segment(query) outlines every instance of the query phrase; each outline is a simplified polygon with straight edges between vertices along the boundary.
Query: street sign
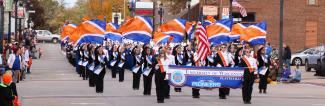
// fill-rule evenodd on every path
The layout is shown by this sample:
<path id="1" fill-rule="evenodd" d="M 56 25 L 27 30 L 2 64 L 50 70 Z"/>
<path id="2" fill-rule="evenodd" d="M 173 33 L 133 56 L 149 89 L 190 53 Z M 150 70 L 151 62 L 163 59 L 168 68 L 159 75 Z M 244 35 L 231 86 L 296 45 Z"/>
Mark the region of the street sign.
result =
<path id="1" fill-rule="evenodd" d="M 207 6 L 203 6 L 203 15 L 209 15 L 214 16 L 218 15 L 218 6 L 213 6 L 205 5 Z"/>
<path id="2" fill-rule="evenodd" d="M 223 8 L 222 9 L 222 19 L 229 19 L 229 14 L 230 16 L 229 12 L 229 8 L 227 7 Z"/>
<path id="3" fill-rule="evenodd" d="M 138 9 L 134 11 L 136 12 L 135 13 L 138 15 L 152 15 L 153 14 L 153 10 L 146 10 L 142 9 Z"/>
<path id="4" fill-rule="evenodd" d="M 18 18 L 25 18 L 25 8 L 23 7 L 18 7 L 18 13 L 17 11 L 18 15 Z"/>
<path id="5" fill-rule="evenodd" d="M 136 9 L 140 8 L 143 9 L 153 9 L 154 8 L 153 3 L 154 2 L 136 2 Z"/>
<path id="6" fill-rule="evenodd" d="M 4 4 L 3 2 L 4 6 L 4 11 L 13 11 L 13 0 L 4 0 Z"/>

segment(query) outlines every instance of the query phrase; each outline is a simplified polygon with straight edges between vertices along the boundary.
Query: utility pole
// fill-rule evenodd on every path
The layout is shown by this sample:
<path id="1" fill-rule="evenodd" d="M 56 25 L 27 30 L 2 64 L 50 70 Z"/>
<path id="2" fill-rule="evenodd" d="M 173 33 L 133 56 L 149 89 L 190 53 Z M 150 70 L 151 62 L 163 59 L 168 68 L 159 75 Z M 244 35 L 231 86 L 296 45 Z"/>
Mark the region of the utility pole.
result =
<path id="1" fill-rule="evenodd" d="M 1 5 L 0 3 L 0 13 L 1 11 L 0 19 L 1 17 L 0 22 L 0 44 L 1 42 L 0 47 L 0 51 L 3 51 L 3 41 L 4 27 L 4 8 L 3 1 Z"/>
<path id="2" fill-rule="evenodd" d="M 232 4 L 233 0 L 230 0 L 229 7 L 230 5 L 229 10 L 229 17 L 232 21 L 233 20 L 233 16 L 232 13 L 233 9 L 232 6 L 233 8 Z"/>
<path id="3" fill-rule="evenodd" d="M 18 16 L 18 0 L 15 0 L 15 32 L 14 30 L 15 34 L 14 32 L 15 36 L 15 41 L 19 40 L 17 38 L 17 30 L 18 26 L 17 28 L 18 21 L 17 23 L 18 18 L 17 20 Z"/>
<path id="4" fill-rule="evenodd" d="M 283 70 L 283 24 L 284 12 L 283 8 L 284 10 L 284 0 L 280 0 L 280 25 L 279 40 L 279 64 L 280 66 L 279 70 L 278 75 L 277 77 L 279 78 Z"/>

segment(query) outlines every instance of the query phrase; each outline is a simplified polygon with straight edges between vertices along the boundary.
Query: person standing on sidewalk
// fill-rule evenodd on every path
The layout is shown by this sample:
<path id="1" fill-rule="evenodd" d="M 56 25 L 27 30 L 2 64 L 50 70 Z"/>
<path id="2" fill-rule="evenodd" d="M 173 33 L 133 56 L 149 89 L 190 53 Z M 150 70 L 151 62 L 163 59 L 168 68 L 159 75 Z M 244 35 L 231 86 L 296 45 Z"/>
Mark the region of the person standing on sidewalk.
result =
<path id="1" fill-rule="evenodd" d="M 13 92 L 10 86 L 12 82 L 12 75 L 11 75 L 7 73 L 5 73 L 2 78 L 2 81 L 4 82 L 0 83 L 0 106 L 13 106 L 13 100 L 15 99 L 15 95 L 14 97 Z"/>
<path id="2" fill-rule="evenodd" d="M 20 52 L 20 48 L 16 48 L 18 49 L 14 49 L 12 54 L 10 54 L 9 59 L 8 57 L 7 63 L 9 67 L 13 72 L 14 75 L 13 80 L 14 83 L 19 83 L 20 77 L 20 70 L 22 69 L 21 67 L 23 66 L 22 61 L 22 59 L 20 55 L 19 56 Z"/>

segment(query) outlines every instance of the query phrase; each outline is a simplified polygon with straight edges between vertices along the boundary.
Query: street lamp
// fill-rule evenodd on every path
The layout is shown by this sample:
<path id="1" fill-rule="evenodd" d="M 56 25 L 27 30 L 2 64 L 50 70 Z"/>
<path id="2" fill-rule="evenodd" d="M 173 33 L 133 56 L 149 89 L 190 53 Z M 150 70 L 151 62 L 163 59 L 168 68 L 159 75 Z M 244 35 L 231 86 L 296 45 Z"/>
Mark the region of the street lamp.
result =
<path id="1" fill-rule="evenodd" d="M 279 80 L 283 70 L 283 60 L 282 58 L 283 54 L 282 56 L 283 52 L 283 24 L 284 10 L 283 11 L 284 7 L 284 0 L 280 0 L 280 25 L 279 29 L 280 27 L 279 38 L 279 66 L 280 66 L 277 78 L 277 80 Z"/>
<path id="2" fill-rule="evenodd" d="M 191 4 L 191 0 L 187 0 L 187 5 L 188 9 L 187 18 L 188 22 L 190 19 L 190 14 Z"/>
<path id="3" fill-rule="evenodd" d="M 163 8 L 163 3 L 160 3 L 158 13 L 160 16 L 160 26 L 162 24 L 164 11 Z"/>

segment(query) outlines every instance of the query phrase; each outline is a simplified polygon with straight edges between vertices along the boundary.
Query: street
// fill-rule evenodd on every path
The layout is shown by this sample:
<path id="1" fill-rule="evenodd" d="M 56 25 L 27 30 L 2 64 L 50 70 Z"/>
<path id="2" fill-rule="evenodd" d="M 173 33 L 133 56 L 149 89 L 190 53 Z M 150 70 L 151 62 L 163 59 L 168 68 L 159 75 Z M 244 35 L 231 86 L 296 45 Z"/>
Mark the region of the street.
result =
<path id="1" fill-rule="evenodd" d="M 31 69 L 31 73 L 26 80 L 17 84 L 18 93 L 22 106 L 159 106 L 161 105 L 170 106 L 237 106 L 244 105 L 241 96 L 241 89 L 232 89 L 228 98 L 229 99 L 223 100 L 219 99 L 217 89 L 211 91 L 205 90 L 200 91 L 201 95 L 200 99 L 193 99 L 191 95 L 192 92 L 190 88 L 183 88 L 183 92 L 179 93 L 175 93 L 172 86 L 171 88 L 171 98 L 163 104 L 156 104 L 155 85 L 153 80 L 153 84 L 151 96 L 142 96 L 143 88 L 141 79 L 141 83 L 140 90 L 136 91 L 132 90 L 132 74 L 129 70 L 125 74 L 125 81 L 121 83 L 116 79 L 112 79 L 109 70 L 107 70 L 104 83 L 104 94 L 98 94 L 95 92 L 95 88 L 88 87 L 88 81 L 83 80 L 75 71 L 74 67 L 70 65 L 64 55 L 60 50 L 59 44 L 44 43 L 37 46 L 43 49 L 43 55 L 41 59 L 33 60 L 33 64 Z M 251 106 L 325 106 L 325 77 L 317 77 L 313 76 L 314 72 L 307 72 L 303 71 L 302 79 L 302 83 L 298 84 L 285 84 L 281 83 L 277 84 L 269 84 L 267 94 L 258 94 L 258 83 L 254 84 Z"/>

